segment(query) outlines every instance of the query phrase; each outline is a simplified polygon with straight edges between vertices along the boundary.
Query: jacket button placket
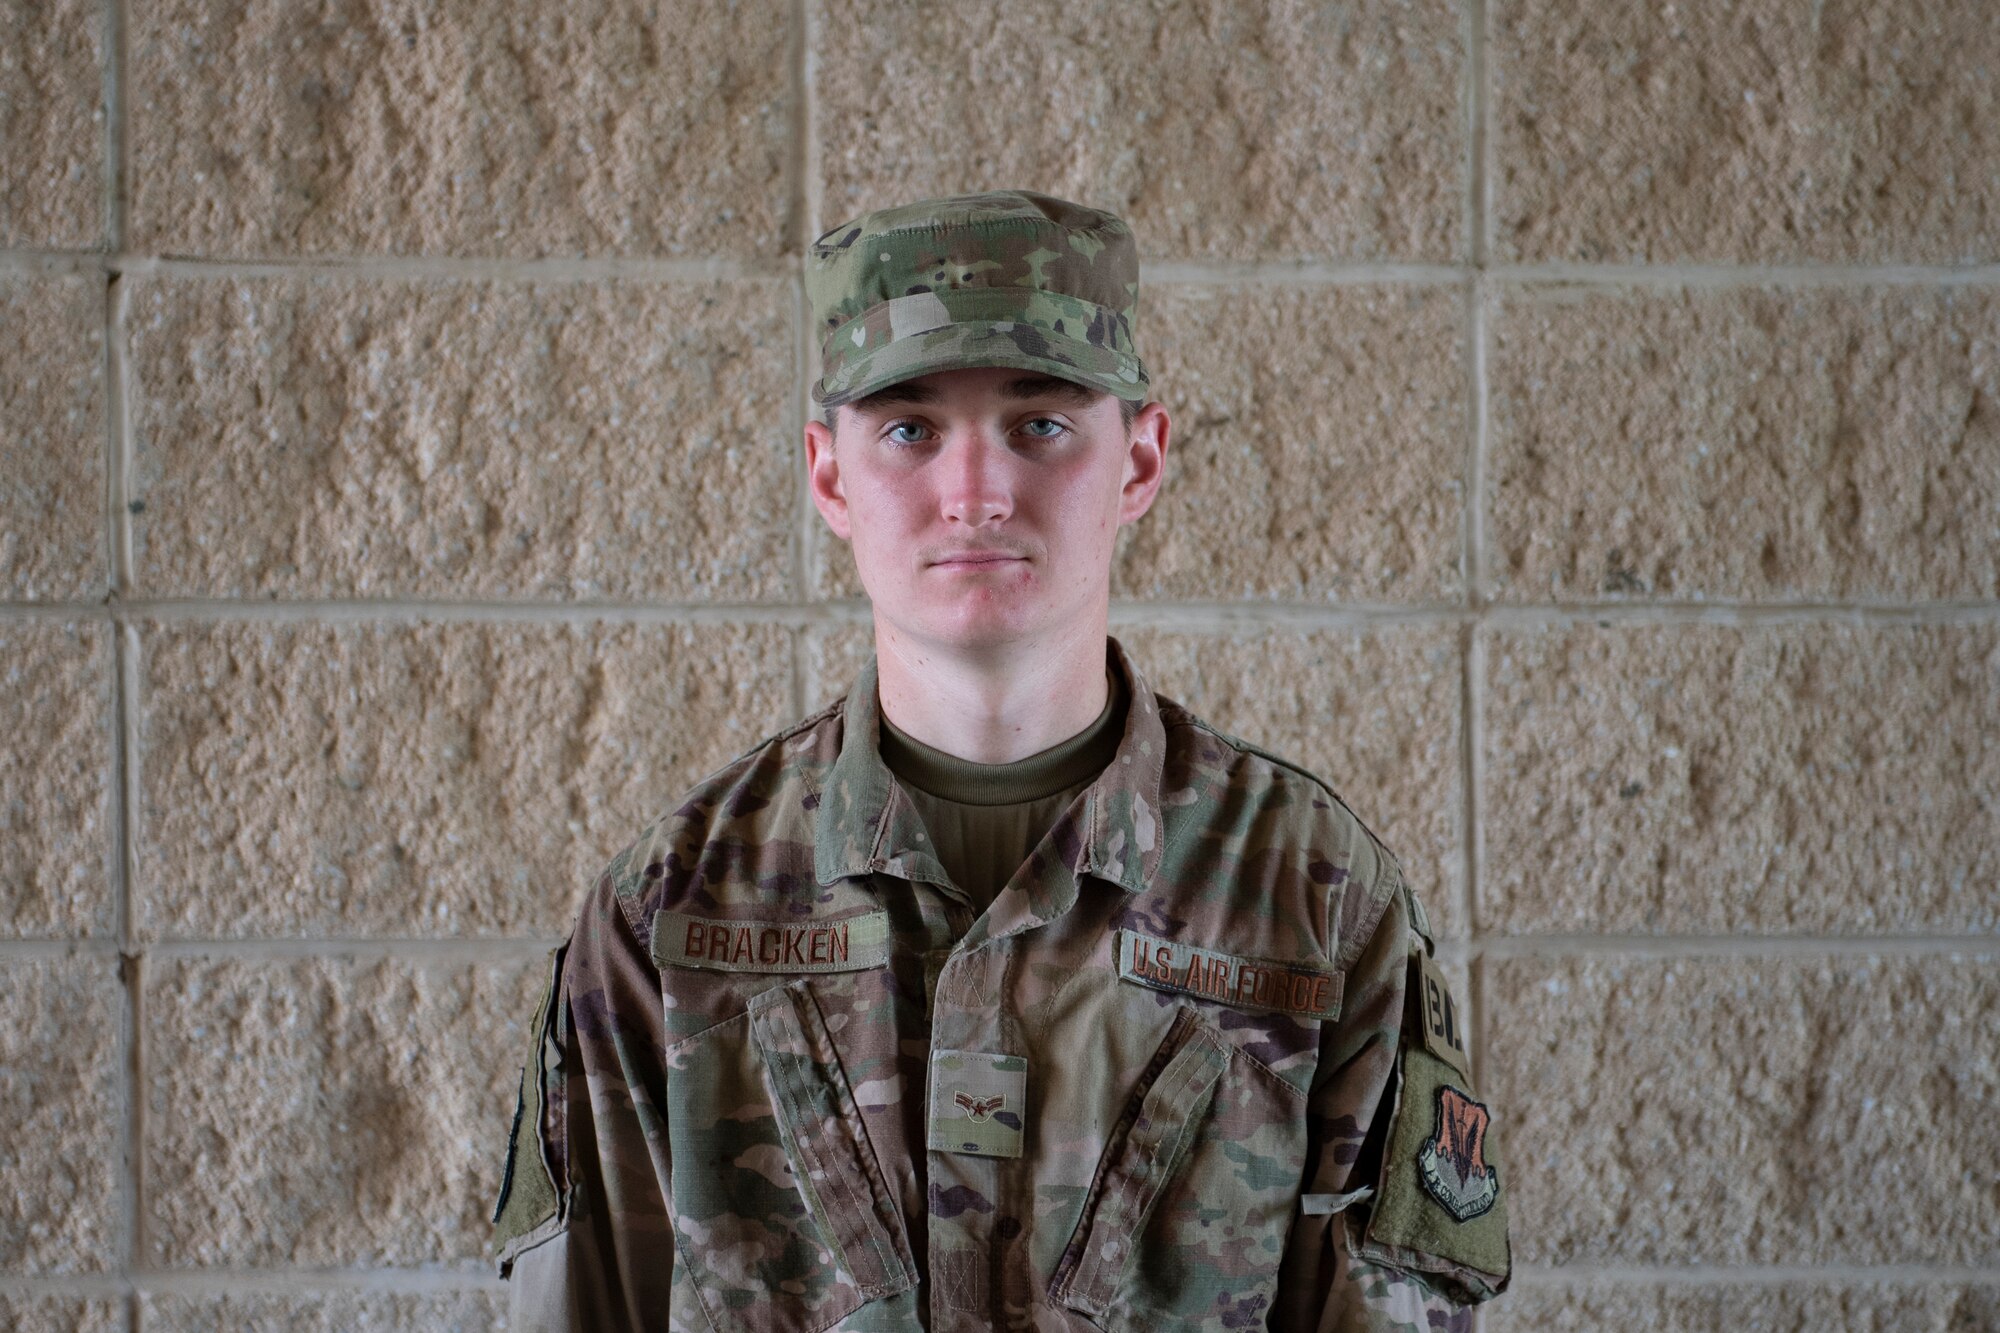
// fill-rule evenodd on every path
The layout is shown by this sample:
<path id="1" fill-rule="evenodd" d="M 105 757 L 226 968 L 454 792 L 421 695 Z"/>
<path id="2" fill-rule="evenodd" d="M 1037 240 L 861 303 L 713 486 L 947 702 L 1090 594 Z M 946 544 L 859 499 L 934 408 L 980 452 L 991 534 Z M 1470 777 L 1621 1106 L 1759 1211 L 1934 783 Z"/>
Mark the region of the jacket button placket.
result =
<path id="1" fill-rule="evenodd" d="M 1018 1178 L 1025 1158 L 992 1156 L 928 1148 L 928 1237 L 931 1328 L 936 1333 L 993 1329 L 999 1326 L 999 1281 L 1009 1265 L 1013 1247 L 1004 1242 L 1024 1234 L 1023 1222 L 1009 1211 L 1013 1201 L 1025 1197 Z M 940 970 L 932 1015 L 931 1050 L 1026 1054 L 1010 1036 L 1015 1026 L 1003 1010 L 1006 943 L 987 941 L 969 951 L 954 950 Z M 934 1062 L 926 1065 L 926 1105 L 933 1105 Z"/>

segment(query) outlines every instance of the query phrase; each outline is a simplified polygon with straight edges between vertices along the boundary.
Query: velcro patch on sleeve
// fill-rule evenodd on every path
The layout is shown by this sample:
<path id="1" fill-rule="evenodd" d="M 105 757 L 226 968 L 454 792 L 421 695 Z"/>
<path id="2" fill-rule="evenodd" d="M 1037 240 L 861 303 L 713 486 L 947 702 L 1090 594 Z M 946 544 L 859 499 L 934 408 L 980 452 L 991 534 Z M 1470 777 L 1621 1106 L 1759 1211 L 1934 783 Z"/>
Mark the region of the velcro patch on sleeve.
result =
<path id="1" fill-rule="evenodd" d="M 1170 941 L 1122 928 L 1117 935 L 1119 977 L 1139 984 L 1244 1008 L 1326 1020 L 1339 1017 L 1342 993 L 1342 974 L 1336 969 L 1232 955 L 1178 941 Z"/>
<path id="2" fill-rule="evenodd" d="M 779 921 L 705 918 L 663 909 L 654 915 L 651 950 L 655 963 L 734 971 L 772 973 L 821 973 L 868 969 L 885 965 L 889 960 L 890 930 L 887 913 L 875 911 L 833 920 L 808 919 Z"/>
<path id="3" fill-rule="evenodd" d="M 1462 1076 L 1469 1077 L 1471 1070 L 1469 1056 L 1465 1047 L 1464 1010 L 1456 1003 L 1444 974 L 1427 954 L 1417 954 L 1412 982 L 1417 988 L 1418 1016 L 1426 1049 L 1453 1068 Z"/>
<path id="4" fill-rule="evenodd" d="M 1456 1070 L 1421 1047 L 1407 1045 L 1400 1054 L 1400 1086 L 1374 1207 L 1367 1226 L 1366 1240 L 1434 1261 L 1443 1261 L 1502 1282 L 1510 1271 L 1506 1216 L 1506 1178 L 1497 1155 L 1491 1113 Z"/>

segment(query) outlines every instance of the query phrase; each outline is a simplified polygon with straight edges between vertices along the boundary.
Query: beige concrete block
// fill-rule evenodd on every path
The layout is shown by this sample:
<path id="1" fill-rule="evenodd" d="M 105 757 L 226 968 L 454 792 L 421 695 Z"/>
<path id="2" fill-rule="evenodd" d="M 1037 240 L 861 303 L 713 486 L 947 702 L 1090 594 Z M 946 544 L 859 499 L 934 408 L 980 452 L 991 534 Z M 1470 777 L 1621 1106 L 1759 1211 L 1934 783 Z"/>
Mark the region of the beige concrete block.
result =
<path id="1" fill-rule="evenodd" d="M 1530 292 L 1498 302 L 1493 327 L 1489 567 L 1496 592 L 1507 599 L 1913 599 L 2000 596 L 2000 298 L 1977 288 L 1805 288 L 1612 294 Z"/>
<path id="2" fill-rule="evenodd" d="M 112 1297 L 13 1294 L 0 1296 L 0 1325 L 16 1333 L 124 1333 L 127 1327 L 123 1300 Z"/>
<path id="3" fill-rule="evenodd" d="M 1552 0 L 1508 0 L 1489 9 L 1490 148 L 1496 255 L 1532 261 L 1991 261 L 2000 255 L 2000 177 L 1992 168 L 2000 119 L 2000 28 L 1985 7 L 1952 0 L 1843 0 L 1810 6 L 1772 0 L 1733 5 L 1573 4 Z"/>
<path id="4" fill-rule="evenodd" d="M 1460 731 L 1462 668 L 1455 630 L 1396 627 L 1365 632 L 1277 630 L 1195 633 L 1126 625 L 1113 631 L 1157 691 L 1179 702 L 1217 729 L 1255 744 L 1321 777 L 1392 851 L 1442 934 L 1463 931 L 1455 905 L 1461 879 Z"/>
<path id="5" fill-rule="evenodd" d="M 113 839 L 114 663 L 110 631 L 100 622 L 0 621 L 0 715 L 13 719 L 0 754 L 0 935 L 24 938 L 73 937 L 107 933 L 113 928 L 111 898 L 117 854 Z"/>
<path id="6" fill-rule="evenodd" d="M 507 1328 L 507 1294 L 503 1291 L 414 1292 L 336 1290 L 299 1292 L 234 1292 L 218 1294 L 151 1293 L 142 1297 L 140 1327 L 144 1333 L 200 1333 L 223 1328 L 251 1333 L 359 1333 L 366 1330 L 424 1330 L 428 1333 L 482 1333 Z"/>
<path id="7" fill-rule="evenodd" d="M 10 3 L 0 10 L 0 145 L 0 248 L 90 249 L 103 244 L 104 228 L 103 9 L 91 0 L 46 0 L 42 3 Z M 13 322 L 0 316 L 0 328 Z"/>
<path id="8" fill-rule="evenodd" d="M 809 632 L 804 638 L 801 650 L 808 711 L 815 711 L 844 696 L 862 665 L 874 650 L 873 622 L 865 622 L 826 627 Z"/>
<path id="9" fill-rule="evenodd" d="M 1376 0 L 1344 5 L 1311 0 L 1245 6 L 1225 0 L 1044 0 L 956 5 L 948 22 L 917 0 L 869 0 L 821 13 L 814 28 L 818 150 L 824 189 L 818 225 L 827 229 L 866 210 L 929 196 L 996 188 L 1031 188 L 1118 212 L 1132 224 L 1144 259 L 1388 258 L 1447 261 L 1463 253 L 1463 37 L 1455 7 Z"/>
<path id="10" fill-rule="evenodd" d="M 97 277 L 0 275 L 0 329 L 33 330 L 35 336 L 0 339 L 0 598 L 25 601 L 98 599 L 106 589 L 106 442 L 103 337 L 105 297 L 103 281 Z M 0 86 L 4 86 L 6 55 L 0 55 Z M 0 95 L 0 123 L 4 123 L 7 101 Z"/>
<path id="11" fill-rule="evenodd" d="M 167 0 L 135 7 L 129 26 L 133 236 L 140 248 L 177 253 L 729 256 L 772 256 L 785 248 L 791 186 L 791 6 L 780 0 L 665 9 L 636 0 L 595 0 L 553 8 L 523 1 L 378 14 L 351 0 L 320 10 L 228 0 Z"/>
<path id="12" fill-rule="evenodd" d="M 805 545 L 807 556 L 807 571 L 813 597 L 823 600 L 850 599 L 865 599 L 867 595 L 861 582 L 849 543 L 835 536 L 816 511 L 808 527 Z"/>
<path id="13" fill-rule="evenodd" d="M 1478 915 L 1483 927 L 1519 932 L 1856 933 L 1991 932 L 2000 927 L 2000 828 L 1992 804 L 2000 786 L 2000 632 L 1987 625 L 1819 625 L 1754 627 L 1689 625 L 1608 629 L 1586 626 L 1494 633 L 1488 641 L 1482 821 L 1485 853 Z"/>
<path id="14" fill-rule="evenodd" d="M 1992 1266 L 2000 1256 L 2000 1206 L 1992 1163 L 2000 1158 L 2000 1053 L 1991 1037 L 2000 1018 L 2000 955 L 1817 957 L 1499 959 L 1487 962 L 1484 1081 L 1515 1177 L 1510 1217 L 1515 1262 L 1528 1264 L 1803 1265 L 1912 1263 Z"/>
<path id="15" fill-rule="evenodd" d="M 538 960 L 457 964 L 401 958 L 168 959 L 151 964 L 146 995 L 146 1261 L 176 1267 L 454 1265 L 481 1274 L 537 986 Z"/>
<path id="16" fill-rule="evenodd" d="M 409 282 L 286 277 L 144 282 L 132 302 L 136 450 L 134 560 L 141 587 L 159 595 L 747 599 L 790 596 L 799 483 L 788 445 L 793 427 L 792 299 L 784 284 Z"/>
<path id="17" fill-rule="evenodd" d="M 1614 1285 L 1517 1286 L 1484 1313 L 1485 1333 L 1610 1333 L 1614 1330 L 1644 1329 L 1662 1333 L 1706 1333 L 1727 1329 L 1754 1329 L 1764 1333 L 1971 1333 L 2000 1326 L 2000 1287 L 1948 1282 L 1806 1284 L 1789 1278 L 1781 1285 L 1725 1283 L 1712 1286 Z"/>
<path id="18" fill-rule="evenodd" d="M 1165 480 L 1149 514 L 1121 530 L 1112 586 L 1113 596 L 1372 602 L 1455 600 L 1461 593 L 1463 482 L 1468 424 L 1464 299 L 1456 289 L 1272 286 L 1232 289 L 1177 286 L 1153 294 L 1148 366 L 1171 417 Z"/>
<path id="19" fill-rule="evenodd" d="M 481 936 L 560 933 L 607 860 L 693 781 L 782 726 L 791 713 L 791 638 L 782 626 L 468 623 L 448 624 L 226 622 L 144 625 L 138 929 L 149 937 L 333 936 Z"/>
<path id="20" fill-rule="evenodd" d="M 17 1275 L 109 1272 L 120 1264 L 119 1183 L 125 1150 L 123 1073 L 119 1038 L 125 1003 L 115 957 L 15 957 L 0 964 L 0 1010 L 10 1017 L 0 1028 L 0 1136 L 0 1272 Z"/>

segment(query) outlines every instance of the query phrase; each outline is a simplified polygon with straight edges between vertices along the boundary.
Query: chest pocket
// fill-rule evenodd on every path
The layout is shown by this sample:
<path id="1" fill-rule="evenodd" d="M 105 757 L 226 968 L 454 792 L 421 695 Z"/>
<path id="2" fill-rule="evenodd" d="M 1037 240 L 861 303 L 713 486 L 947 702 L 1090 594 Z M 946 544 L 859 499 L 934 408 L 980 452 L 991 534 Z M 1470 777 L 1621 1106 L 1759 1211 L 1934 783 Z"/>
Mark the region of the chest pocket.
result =
<path id="1" fill-rule="evenodd" d="M 802 1333 L 827 1327 L 863 1304 L 913 1287 L 917 1276 L 903 1225 L 811 987 L 805 977 L 754 996 L 746 1012 L 667 1048 L 672 1217 L 677 1249 L 711 1325 L 725 1333 Z"/>
<path id="2" fill-rule="evenodd" d="M 1181 1327 L 1262 1327 L 1271 1307 L 1306 1143 L 1304 1094 L 1233 1044 L 1191 1004 L 1183 1002 L 1106 1145 L 1085 1200 L 1080 1221 L 1056 1269 L 1049 1297 L 1113 1333 Z"/>

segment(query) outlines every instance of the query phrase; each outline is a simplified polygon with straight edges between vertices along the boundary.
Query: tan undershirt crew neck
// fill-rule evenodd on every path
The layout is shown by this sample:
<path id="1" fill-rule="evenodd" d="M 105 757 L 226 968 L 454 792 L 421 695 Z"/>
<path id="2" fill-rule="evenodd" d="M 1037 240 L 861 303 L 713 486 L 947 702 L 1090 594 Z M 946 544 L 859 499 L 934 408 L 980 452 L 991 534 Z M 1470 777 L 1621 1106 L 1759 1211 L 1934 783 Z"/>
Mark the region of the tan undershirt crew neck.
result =
<path id="1" fill-rule="evenodd" d="M 917 809 L 938 858 L 955 885 L 967 892 L 976 911 L 983 911 L 1066 807 L 1113 759 L 1124 730 L 1125 686 L 1115 671 L 1107 671 L 1107 701 L 1095 720 L 1070 739 L 1006 765 L 971 762 L 922 743 L 890 721 L 885 711 L 880 718 L 880 754 Z"/>

